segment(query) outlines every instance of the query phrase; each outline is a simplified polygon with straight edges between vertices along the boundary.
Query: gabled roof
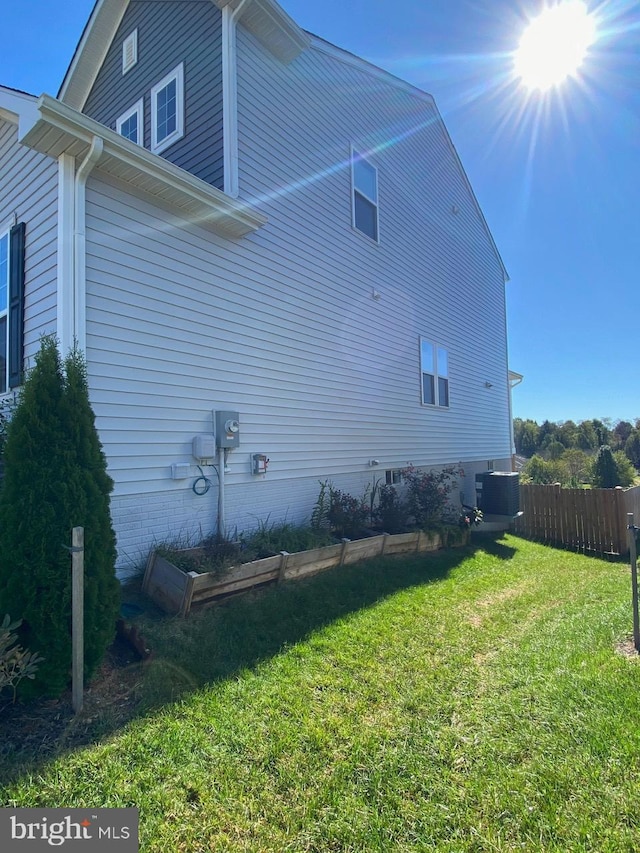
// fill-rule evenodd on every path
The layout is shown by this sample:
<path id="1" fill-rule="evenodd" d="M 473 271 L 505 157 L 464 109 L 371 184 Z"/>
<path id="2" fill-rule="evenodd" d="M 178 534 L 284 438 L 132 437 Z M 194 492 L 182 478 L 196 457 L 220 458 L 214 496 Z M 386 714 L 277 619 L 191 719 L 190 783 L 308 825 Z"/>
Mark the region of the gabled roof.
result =
<path id="1" fill-rule="evenodd" d="M 59 99 L 78 110 L 82 110 L 115 35 L 129 4 L 130 0 L 97 0 L 77 47 L 58 94 Z M 232 11 L 238 9 L 238 19 L 272 54 L 285 63 L 292 61 L 309 43 L 308 36 L 284 11 L 275 0 L 210 0 L 220 9 L 227 7 Z"/>
<path id="2" fill-rule="evenodd" d="M 509 281 L 509 275 L 474 191 L 464 168 L 461 160 L 434 99 L 432 95 L 366 60 L 319 37 L 309 33 L 311 40 L 310 47 L 328 54 L 335 59 L 375 76 L 425 101 L 432 107 L 439 126 L 468 190 L 470 197 L 488 237 L 490 243 L 500 265 L 505 282 Z"/>

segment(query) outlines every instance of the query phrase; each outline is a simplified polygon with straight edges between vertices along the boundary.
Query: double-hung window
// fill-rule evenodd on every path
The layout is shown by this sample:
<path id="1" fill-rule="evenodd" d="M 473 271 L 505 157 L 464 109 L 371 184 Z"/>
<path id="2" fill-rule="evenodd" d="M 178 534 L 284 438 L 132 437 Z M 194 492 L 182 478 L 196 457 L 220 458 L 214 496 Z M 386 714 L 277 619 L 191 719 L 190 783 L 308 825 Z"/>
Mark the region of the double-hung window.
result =
<path id="1" fill-rule="evenodd" d="M 352 154 L 352 223 L 354 227 L 375 241 L 378 242 L 378 178 L 377 169 L 364 157 L 353 149 Z"/>
<path id="2" fill-rule="evenodd" d="M 11 227 L 6 227 L 0 231 L 0 394 L 20 384 L 23 358 L 23 303 L 24 281 L 24 244 L 25 226 L 23 222 Z"/>
<path id="3" fill-rule="evenodd" d="M 151 150 L 156 153 L 160 153 L 184 135 L 184 67 L 182 63 L 151 89 Z"/>
<path id="4" fill-rule="evenodd" d="M 442 407 L 449 407 L 449 387 L 448 354 L 446 349 L 424 338 L 420 338 L 421 383 L 422 403 L 426 405 L 432 405 Z"/>
<path id="5" fill-rule="evenodd" d="M 143 99 L 141 98 L 135 105 L 119 117 L 116 121 L 116 129 L 119 134 L 137 144 L 143 145 L 143 134 L 144 130 L 143 119 Z"/>

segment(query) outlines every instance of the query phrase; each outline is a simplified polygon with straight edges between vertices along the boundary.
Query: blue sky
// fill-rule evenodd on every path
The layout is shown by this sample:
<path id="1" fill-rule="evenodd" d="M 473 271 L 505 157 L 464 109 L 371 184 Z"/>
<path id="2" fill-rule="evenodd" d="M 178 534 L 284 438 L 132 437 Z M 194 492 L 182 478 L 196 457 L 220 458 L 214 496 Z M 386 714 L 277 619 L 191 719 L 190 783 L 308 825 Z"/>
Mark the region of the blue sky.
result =
<path id="1" fill-rule="evenodd" d="M 548 99 L 530 98 L 510 80 L 511 58 L 527 20 L 540 11 L 541 0 L 393 0 L 321 0 L 281 0 L 281 5 L 303 27 L 428 91 L 435 97 L 511 277 L 507 290 L 510 367 L 526 376 L 513 395 L 515 416 L 557 420 L 593 418 L 632 419 L 640 416 L 640 209 L 640 4 L 635 0 L 589 0 L 589 8 L 599 21 L 599 38 L 588 56 L 580 81 L 569 81 Z M 3 49 L 0 53 L 0 84 L 32 92 L 56 94 L 94 0 L 65 0 L 64 4 L 29 0 L 7 5 L 3 12 Z"/>

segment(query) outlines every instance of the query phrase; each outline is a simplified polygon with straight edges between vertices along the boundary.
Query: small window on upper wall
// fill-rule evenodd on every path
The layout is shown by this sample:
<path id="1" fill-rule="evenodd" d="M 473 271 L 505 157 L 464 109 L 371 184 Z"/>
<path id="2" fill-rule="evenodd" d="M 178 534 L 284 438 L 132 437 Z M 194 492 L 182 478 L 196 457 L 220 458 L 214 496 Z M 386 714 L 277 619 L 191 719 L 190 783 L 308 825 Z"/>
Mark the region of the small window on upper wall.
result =
<path id="1" fill-rule="evenodd" d="M 142 145 L 144 144 L 143 135 L 144 130 L 143 113 L 143 99 L 140 99 L 135 105 L 116 120 L 116 129 L 119 134 L 135 143 Z"/>
<path id="2" fill-rule="evenodd" d="M 122 74 L 125 74 L 138 63 L 138 30 L 136 29 L 124 39 L 122 47 Z"/>
<path id="3" fill-rule="evenodd" d="M 156 153 L 160 153 L 184 135 L 184 68 L 182 63 L 151 89 L 151 150 Z"/>
<path id="4" fill-rule="evenodd" d="M 422 404 L 427 405 L 432 405 L 440 407 L 449 407 L 449 388 L 448 355 L 447 350 L 421 337 L 420 342 L 421 376 L 421 382 Z"/>
<path id="5" fill-rule="evenodd" d="M 352 223 L 354 227 L 375 241 L 378 242 L 378 182 L 377 169 L 364 157 L 353 149 L 352 154 Z"/>

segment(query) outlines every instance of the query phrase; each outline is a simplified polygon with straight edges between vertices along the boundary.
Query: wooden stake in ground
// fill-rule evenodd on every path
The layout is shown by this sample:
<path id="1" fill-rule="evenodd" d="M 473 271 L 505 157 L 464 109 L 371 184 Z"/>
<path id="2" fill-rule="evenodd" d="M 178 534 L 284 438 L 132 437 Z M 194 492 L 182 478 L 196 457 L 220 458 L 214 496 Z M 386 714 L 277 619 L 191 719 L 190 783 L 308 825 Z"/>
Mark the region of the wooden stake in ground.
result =
<path id="1" fill-rule="evenodd" d="M 633 513 L 627 513 L 628 525 L 628 538 L 630 555 L 632 586 L 633 626 L 634 647 L 640 654 L 640 625 L 638 601 L 637 557 L 636 540 L 636 528 L 634 524 L 634 517 Z"/>
<path id="2" fill-rule="evenodd" d="M 83 705 L 84 636 L 84 527 L 75 527 L 72 531 L 72 545 L 71 549 L 72 559 L 72 703 L 75 714 L 81 713 Z"/>

